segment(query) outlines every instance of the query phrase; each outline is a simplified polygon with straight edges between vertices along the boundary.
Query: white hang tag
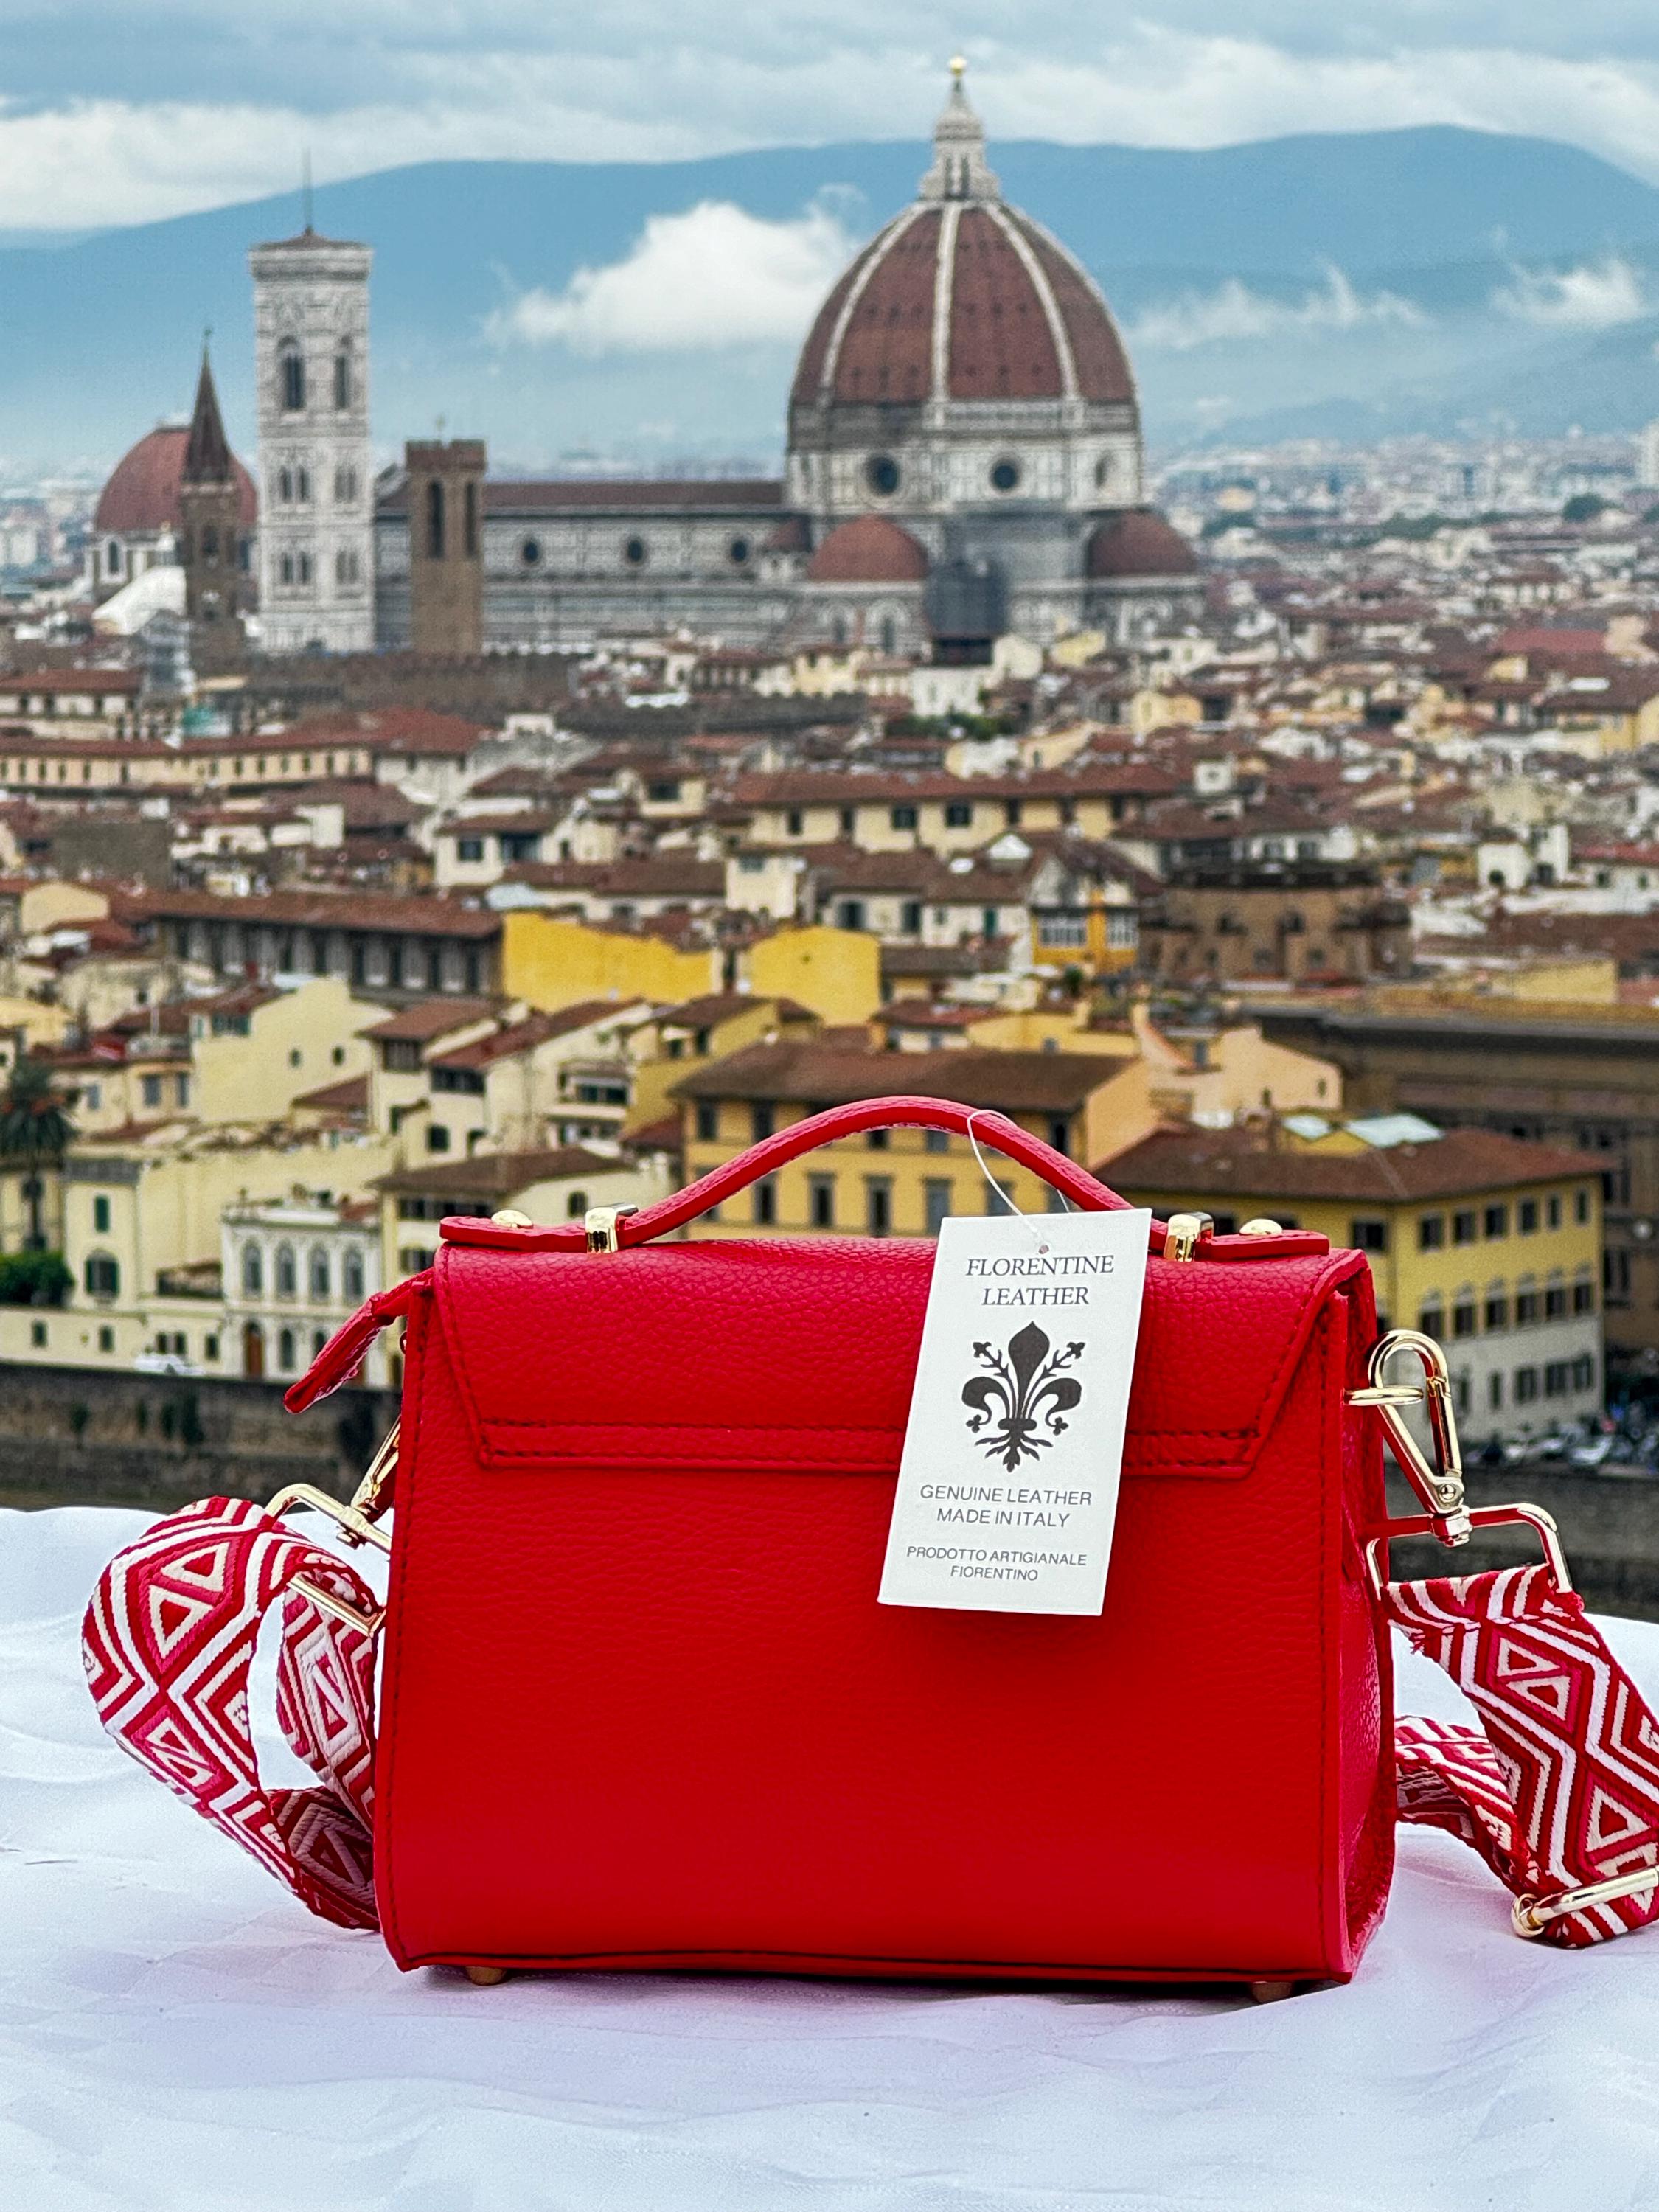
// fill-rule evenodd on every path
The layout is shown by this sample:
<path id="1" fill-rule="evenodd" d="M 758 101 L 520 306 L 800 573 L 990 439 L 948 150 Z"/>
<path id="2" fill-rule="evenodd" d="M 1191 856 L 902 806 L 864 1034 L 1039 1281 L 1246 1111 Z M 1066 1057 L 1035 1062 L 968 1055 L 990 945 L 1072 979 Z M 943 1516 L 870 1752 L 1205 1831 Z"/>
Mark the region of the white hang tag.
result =
<path id="1" fill-rule="evenodd" d="M 1103 1608 L 1142 1299 L 1151 1212 L 1132 1210 L 946 1219 L 940 1228 L 878 1598 L 888 1605 L 1054 1614 L 1097 1615 Z"/>

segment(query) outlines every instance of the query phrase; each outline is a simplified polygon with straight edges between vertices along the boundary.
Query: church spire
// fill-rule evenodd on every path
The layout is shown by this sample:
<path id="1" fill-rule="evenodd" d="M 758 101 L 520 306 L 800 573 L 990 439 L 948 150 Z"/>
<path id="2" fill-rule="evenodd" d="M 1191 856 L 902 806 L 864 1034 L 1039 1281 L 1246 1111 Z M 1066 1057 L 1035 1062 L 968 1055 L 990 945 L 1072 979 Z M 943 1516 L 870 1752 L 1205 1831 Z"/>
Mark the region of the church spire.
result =
<path id="1" fill-rule="evenodd" d="M 969 102 L 963 85 L 966 61 L 959 55 L 951 61 L 951 86 L 933 132 L 934 161 L 921 182 L 920 197 L 928 200 L 999 199 L 1000 196 L 1000 182 L 985 159 L 985 135 L 982 123 Z"/>
<path id="2" fill-rule="evenodd" d="M 204 331 L 199 377 L 181 477 L 185 484 L 216 484 L 232 480 L 232 459 L 223 426 L 209 359 L 208 343 L 210 333 Z"/>

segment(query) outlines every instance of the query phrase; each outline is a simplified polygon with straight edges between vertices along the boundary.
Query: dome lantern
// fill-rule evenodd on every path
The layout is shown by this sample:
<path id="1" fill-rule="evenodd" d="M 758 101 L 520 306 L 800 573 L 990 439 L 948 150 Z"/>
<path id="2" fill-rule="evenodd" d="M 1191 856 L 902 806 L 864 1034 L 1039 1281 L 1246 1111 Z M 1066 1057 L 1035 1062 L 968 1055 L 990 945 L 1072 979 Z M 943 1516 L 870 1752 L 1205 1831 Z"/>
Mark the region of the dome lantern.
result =
<path id="1" fill-rule="evenodd" d="M 951 87 L 933 131 L 933 162 L 921 181 L 918 196 L 924 201 L 1000 200 L 1000 179 L 986 161 L 984 125 L 967 99 L 963 84 L 966 61 L 957 56 L 951 64 Z"/>

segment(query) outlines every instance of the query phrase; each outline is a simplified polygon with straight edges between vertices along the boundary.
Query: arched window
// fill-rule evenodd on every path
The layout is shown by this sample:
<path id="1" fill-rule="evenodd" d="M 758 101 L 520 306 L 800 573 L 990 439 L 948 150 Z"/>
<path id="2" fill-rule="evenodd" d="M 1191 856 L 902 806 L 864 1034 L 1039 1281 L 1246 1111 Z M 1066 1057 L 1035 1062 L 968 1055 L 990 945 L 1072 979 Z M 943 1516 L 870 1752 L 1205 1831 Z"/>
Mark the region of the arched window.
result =
<path id="1" fill-rule="evenodd" d="M 334 487 L 336 503 L 342 505 L 349 505 L 355 501 L 358 494 L 358 480 L 356 470 L 349 465 L 343 465 L 336 471 Z"/>
<path id="2" fill-rule="evenodd" d="M 295 1296 L 296 1288 L 296 1263 L 293 1247 L 286 1243 L 278 1246 L 275 1255 L 274 1282 L 276 1294 L 280 1297 L 289 1298 Z"/>
<path id="3" fill-rule="evenodd" d="M 358 554 L 353 549 L 342 549 L 337 553 L 335 565 L 337 582 L 344 585 L 356 584 L 360 579 L 360 564 Z"/>
<path id="4" fill-rule="evenodd" d="M 313 580 L 313 565 L 310 552 L 302 550 L 296 556 L 295 565 L 297 581 L 302 585 L 308 585 Z"/>
<path id="5" fill-rule="evenodd" d="M 110 576 L 118 576 L 122 570 L 122 550 L 119 541 L 112 538 L 107 544 L 106 551 L 106 564 Z"/>
<path id="6" fill-rule="evenodd" d="M 295 580 L 295 564 L 292 554 L 285 551 L 278 558 L 278 575 L 280 582 L 285 585 L 292 585 Z"/>
<path id="7" fill-rule="evenodd" d="M 349 410 L 353 403 L 353 369 L 350 340 L 343 340 L 336 354 L 333 365 L 333 391 L 334 406 L 338 412 Z"/>
<path id="8" fill-rule="evenodd" d="M 331 1297 L 331 1273 L 329 1256 L 326 1248 L 313 1245 L 310 1253 L 309 1267 L 310 1296 L 313 1302 L 326 1303 Z"/>
<path id="9" fill-rule="evenodd" d="M 284 1328 L 278 1334 L 278 1366 L 283 1371 L 292 1371 L 297 1364 L 295 1332 L 290 1328 Z"/>
<path id="10" fill-rule="evenodd" d="M 216 565 L 218 560 L 219 550 L 219 536 L 215 526 L 208 525 L 204 526 L 201 539 L 201 552 L 204 563 L 209 565 Z"/>
<path id="11" fill-rule="evenodd" d="M 476 558 L 478 551 L 478 495 L 477 483 L 469 480 L 465 488 L 464 499 L 464 552 L 466 558 Z"/>
<path id="12" fill-rule="evenodd" d="M 343 1257 L 342 1273 L 343 1295 L 346 1301 L 355 1304 L 362 1301 L 364 1294 L 364 1270 L 362 1255 L 356 1249 L 348 1249 Z"/>
<path id="13" fill-rule="evenodd" d="M 248 1297 L 258 1297 L 263 1294 L 264 1282 L 263 1254 L 256 1243 L 249 1243 L 243 1247 L 241 1268 L 243 1295 Z"/>
<path id="14" fill-rule="evenodd" d="M 292 471 L 285 466 L 279 470 L 277 478 L 277 493 L 279 502 L 290 504 L 294 496 L 294 487 Z"/>
<path id="15" fill-rule="evenodd" d="M 442 559 L 445 552 L 445 495 L 442 482 L 434 478 L 428 484 L 426 494 L 427 551 L 429 558 Z"/>
<path id="16" fill-rule="evenodd" d="M 101 1299 L 117 1297 L 119 1291 L 119 1268 L 118 1261 L 108 1254 L 93 1253 L 86 1259 L 83 1273 L 84 1286 L 87 1295 Z"/>
<path id="17" fill-rule="evenodd" d="M 283 412 L 302 412 L 306 404 L 306 380 L 303 358 L 297 341 L 290 337 L 282 341 L 276 351 L 280 402 Z"/>
<path id="18" fill-rule="evenodd" d="M 309 472 L 306 467 L 301 466 L 295 471 L 295 499 L 301 503 L 308 502 L 311 495 Z"/>
<path id="19" fill-rule="evenodd" d="M 896 623 L 894 617 L 890 614 L 882 617 L 879 626 L 879 637 L 880 649 L 884 653 L 890 655 L 895 652 L 896 644 Z"/>

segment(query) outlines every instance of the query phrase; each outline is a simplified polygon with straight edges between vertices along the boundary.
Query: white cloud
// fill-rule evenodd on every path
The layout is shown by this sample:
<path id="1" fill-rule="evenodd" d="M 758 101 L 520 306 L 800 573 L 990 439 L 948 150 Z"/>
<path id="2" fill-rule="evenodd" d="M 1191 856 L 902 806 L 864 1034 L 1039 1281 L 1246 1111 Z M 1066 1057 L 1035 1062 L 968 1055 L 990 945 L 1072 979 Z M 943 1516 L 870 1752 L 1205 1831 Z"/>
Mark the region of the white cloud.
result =
<path id="1" fill-rule="evenodd" d="M 490 335 L 499 343 L 562 343 L 584 355 L 678 351 L 799 340 L 855 244 L 830 209 L 817 203 L 793 219 L 766 221 L 729 202 L 704 201 L 679 214 L 651 216 L 629 252 L 613 264 L 580 268 L 562 290 L 529 289 L 491 319 Z"/>
<path id="2" fill-rule="evenodd" d="M 1583 263 L 1564 270 L 1513 266 L 1510 283 L 1493 293 L 1492 305 L 1500 312 L 1519 320 L 1548 327 L 1589 330 L 1607 328 L 1639 319 L 1650 311 L 1640 272 L 1619 255 L 1609 253 L 1598 261 Z"/>
<path id="3" fill-rule="evenodd" d="M 1414 302 L 1386 289 L 1362 295 L 1339 267 L 1328 264 L 1323 281 L 1295 301 L 1278 298 L 1253 291 L 1238 278 L 1231 278 L 1208 294 L 1189 291 L 1143 310 L 1129 333 L 1136 346 L 1187 352 L 1212 343 L 1277 337 L 1295 331 L 1346 331 L 1382 323 L 1419 327 L 1430 319 Z"/>

